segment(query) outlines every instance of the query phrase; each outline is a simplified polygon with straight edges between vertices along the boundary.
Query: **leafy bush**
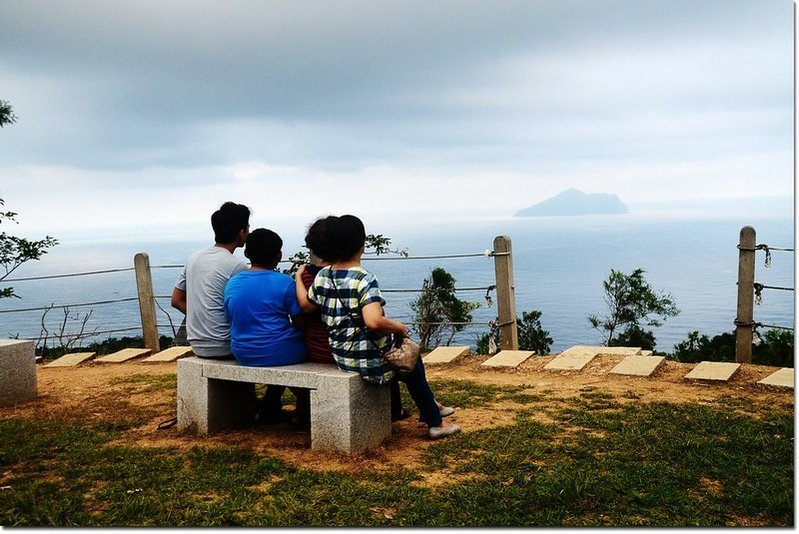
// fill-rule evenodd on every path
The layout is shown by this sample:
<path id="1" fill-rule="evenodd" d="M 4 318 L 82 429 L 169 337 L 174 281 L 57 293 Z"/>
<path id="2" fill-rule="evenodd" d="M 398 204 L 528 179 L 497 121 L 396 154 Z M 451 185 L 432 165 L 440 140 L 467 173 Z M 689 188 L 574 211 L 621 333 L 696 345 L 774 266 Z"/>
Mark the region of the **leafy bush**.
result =
<path id="1" fill-rule="evenodd" d="M 671 358 L 681 362 L 718 361 L 735 362 L 735 353 L 736 337 L 734 332 L 725 333 L 711 337 L 692 330 L 688 335 L 687 339 L 675 345 Z M 763 365 L 772 365 L 786 367 L 794 367 L 794 334 L 790 331 L 778 329 L 769 329 L 763 333 L 759 344 L 753 346 L 752 357 L 752 363 Z"/>
<path id="2" fill-rule="evenodd" d="M 608 346 L 625 347 L 639 347 L 646 350 L 654 350 L 656 340 L 653 332 L 645 330 L 637 325 L 631 325 L 620 334 L 608 342 Z"/>
<path id="3" fill-rule="evenodd" d="M 518 333 L 519 349 L 535 351 L 538 355 L 544 355 L 549 353 L 551 345 L 554 341 L 549 336 L 549 332 L 543 329 L 540 322 L 541 312 L 536 310 L 526 312 L 522 312 L 522 319 L 516 318 Z M 499 330 L 496 326 L 492 326 L 490 332 L 483 334 L 476 339 L 476 349 L 478 354 L 490 354 L 489 340 L 493 337 L 495 345 L 499 347 L 500 343 L 499 334 Z"/>
<path id="4" fill-rule="evenodd" d="M 472 311 L 480 305 L 477 303 L 460 300 L 455 294 L 455 278 L 443 268 L 437 267 L 432 270 L 430 276 L 423 281 L 421 295 L 409 305 L 414 313 L 414 324 L 410 327 L 420 337 L 420 346 L 425 350 L 433 348 L 442 344 L 449 345 L 457 332 L 463 330 L 467 324 L 472 321 Z"/>
<path id="5" fill-rule="evenodd" d="M 588 320 L 592 327 L 602 334 L 606 346 L 628 344 L 633 340 L 640 341 L 633 346 L 640 346 L 643 342 L 649 350 L 654 349 L 655 341 L 653 332 L 642 330 L 641 325 L 658 327 L 669 317 L 678 315 L 679 311 L 671 295 L 661 292 L 655 292 L 644 277 L 645 270 L 637 268 L 630 275 L 612 269 L 607 280 L 603 282 L 604 300 L 608 307 L 608 315 L 601 317 L 593 314 L 588 316 Z"/>

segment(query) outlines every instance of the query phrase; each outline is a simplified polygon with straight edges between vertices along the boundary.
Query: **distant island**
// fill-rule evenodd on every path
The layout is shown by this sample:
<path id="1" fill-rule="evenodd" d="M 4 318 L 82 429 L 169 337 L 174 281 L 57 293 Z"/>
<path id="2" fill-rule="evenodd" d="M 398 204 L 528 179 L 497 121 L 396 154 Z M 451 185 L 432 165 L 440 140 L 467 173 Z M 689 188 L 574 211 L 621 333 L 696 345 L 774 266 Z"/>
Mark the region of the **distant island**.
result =
<path id="1" fill-rule="evenodd" d="M 606 194 L 600 193 L 586 194 L 579 190 L 571 188 L 551 198 L 516 212 L 514 217 L 566 216 L 608 214 L 621 214 L 629 211 L 627 206 L 614 194 Z"/>

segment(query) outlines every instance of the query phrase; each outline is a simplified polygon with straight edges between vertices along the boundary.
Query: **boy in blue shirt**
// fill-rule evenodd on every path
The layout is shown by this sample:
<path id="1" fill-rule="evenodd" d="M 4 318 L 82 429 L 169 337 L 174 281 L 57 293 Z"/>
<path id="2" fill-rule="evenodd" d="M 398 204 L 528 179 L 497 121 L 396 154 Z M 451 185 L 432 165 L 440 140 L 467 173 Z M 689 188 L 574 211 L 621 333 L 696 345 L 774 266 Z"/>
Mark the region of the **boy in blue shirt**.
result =
<path id="1" fill-rule="evenodd" d="M 225 287 L 224 298 L 225 314 L 230 324 L 232 354 L 241 365 L 254 366 L 279 366 L 306 362 L 306 352 L 302 332 L 294 326 L 302 314 L 296 295 L 294 279 L 275 270 L 282 257 L 282 239 L 273 231 L 259 227 L 248 235 L 244 253 L 251 263 L 251 268 L 234 275 Z M 297 398 L 297 418 L 304 423 L 308 416 L 307 410 L 308 390 L 291 388 Z M 274 413 L 275 406 L 263 406 L 266 413 Z"/>

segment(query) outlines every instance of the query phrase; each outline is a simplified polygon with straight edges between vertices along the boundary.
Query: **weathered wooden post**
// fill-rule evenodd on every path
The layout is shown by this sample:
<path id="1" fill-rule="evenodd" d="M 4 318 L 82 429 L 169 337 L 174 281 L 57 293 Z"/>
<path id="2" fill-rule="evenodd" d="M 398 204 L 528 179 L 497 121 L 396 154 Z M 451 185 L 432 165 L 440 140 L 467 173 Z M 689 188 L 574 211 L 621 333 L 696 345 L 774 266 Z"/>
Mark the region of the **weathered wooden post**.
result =
<path id="1" fill-rule="evenodd" d="M 496 236 L 493 242 L 497 294 L 498 322 L 500 337 L 500 350 L 518 350 L 518 333 L 516 319 L 515 291 L 513 271 L 511 238 L 507 236 Z"/>
<path id="2" fill-rule="evenodd" d="M 754 288 L 755 260 L 755 250 L 756 233 L 754 227 L 746 226 L 740 230 L 739 248 L 738 293 L 737 301 L 736 336 L 736 363 L 751 363 L 752 357 L 753 323 Z"/>
<path id="3" fill-rule="evenodd" d="M 145 346 L 154 353 L 160 352 L 160 345 L 158 332 L 157 328 L 155 304 L 149 259 L 148 254 L 142 252 L 135 255 L 134 262 L 142 328 Z"/>

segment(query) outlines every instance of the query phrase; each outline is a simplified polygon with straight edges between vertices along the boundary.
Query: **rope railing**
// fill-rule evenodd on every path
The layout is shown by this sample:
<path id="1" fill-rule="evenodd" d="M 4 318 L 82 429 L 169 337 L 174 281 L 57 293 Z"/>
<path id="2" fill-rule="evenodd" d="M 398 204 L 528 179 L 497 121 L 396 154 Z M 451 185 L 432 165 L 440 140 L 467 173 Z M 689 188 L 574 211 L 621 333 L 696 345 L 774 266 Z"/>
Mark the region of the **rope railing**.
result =
<path id="1" fill-rule="evenodd" d="M 772 265 L 772 260 L 771 251 L 793 252 L 796 250 L 793 248 L 781 247 L 774 247 L 767 244 L 758 244 L 753 247 L 746 247 L 741 245 L 737 245 L 739 250 L 754 252 L 761 250 L 765 250 L 765 267 L 769 269 Z"/>
<path id="2" fill-rule="evenodd" d="M 0 310 L 0 313 L 29 312 L 34 311 L 44 311 L 52 309 L 63 309 L 81 307 L 110 304 L 134 301 L 138 301 L 138 297 L 129 297 L 110 300 L 81 303 L 51 305 L 40 307 L 26 308 L 14 309 Z"/>
<path id="3" fill-rule="evenodd" d="M 63 321 L 53 331 L 44 326 L 44 314 L 42 318 L 42 332 L 37 335 L 16 336 L 20 339 L 48 342 L 55 339 L 61 343 L 66 339 L 77 340 L 105 335 L 137 331 L 142 332 L 145 328 L 144 323 L 133 326 L 120 325 L 112 323 L 108 328 L 97 327 L 73 332 L 65 332 L 64 326 L 67 325 L 67 310 L 81 308 L 119 304 L 140 301 L 140 295 L 111 299 L 66 303 L 62 303 L 10 309 L 0 309 L 0 314 L 42 312 L 46 315 L 49 310 L 65 310 Z M 363 256 L 364 261 L 442 260 L 449 259 L 482 258 L 503 258 L 511 256 L 509 241 L 495 241 L 501 250 L 507 244 L 507 251 L 486 250 L 482 252 L 445 254 L 435 254 L 412 256 L 404 254 L 377 256 L 369 255 Z M 133 272 L 137 272 L 136 267 L 122 267 L 45 275 L 9 278 L 0 280 L 0 284 L 55 280 Z M 488 308 L 492 305 L 491 292 L 498 287 L 492 284 L 484 286 L 474 286 L 447 288 L 383 288 L 382 292 L 395 294 L 410 293 L 421 293 L 426 291 L 484 292 Z M 150 324 L 156 331 L 176 333 L 177 328 L 169 311 L 156 302 L 171 299 L 171 295 L 155 295 L 150 291 L 150 297 L 170 324 Z M 443 322 L 425 323 L 414 321 L 404 321 L 409 325 L 417 326 L 422 324 L 458 326 L 483 325 L 491 326 L 496 321 Z M 185 265 L 179 264 L 149 265 L 150 270 L 182 269 Z M 293 264 L 298 262 L 285 258 L 280 264 Z M 79 314 L 74 320 L 81 320 Z"/>
<path id="4" fill-rule="evenodd" d="M 136 326 L 96 331 L 94 330 L 87 332 L 59 333 L 55 334 L 45 334 L 33 337 L 17 337 L 17 339 L 28 341 L 49 340 L 51 339 L 56 340 L 67 338 L 81 339 L 99 336 L 105 334 L 126 332 L 135 331 L 141 331 L 141 325 Z"/>
<path id="5" fill-rule="evenodd" d="M 757 328 L 769 328 L 790 331 L 795 331 L 792 327 L 762 323 L 754 321 L 754 305 L 762 305 L 762 292 L 766 289 L 780 291 L 795 291 L 795 288 L 775 285 L 770 285 L 755 281 L 755 255 L 757 251 L 765 251 L 765 267 L 769 269 L 772 265 L 772 251 L 787 252 L 794 252 L 795 248 L 785 247 L 775 247 L 764 243 L 756 244 L 756 230 L 750 226 L 746 226 L 741 229 L 739 242 L 738 291 L 737 315 L 734 321 L 736 328 L 736 362 L 751 363 L 752 357 L 752 345 L 758 345 L 761 340 L 757 333 Z"/>
<path id="6" fill-rule="evenodd" d="M 510 253 L 486 250 L 486 251 L 478 253 L 451 254 L 435 255 L 413 256 L 364 256 L 362 259 L 366 261 L 381 261 L 447 259 L 451 259 L 477 257 L 484 257 L 488 258 L 495 257 L 508 256 Z M 13 283 L 31 281 L 36 281 L 106 274 L 136 271 L 132 266 L 131 268 L 118 268 L 101 270 L 28 277 L 11 278 L 3 279 L 1 283 Z M 185 266 L 181 264 L 167 264 L 165 265 L 156 265 L 149 267 L 152 269 L 179 269 Z M 283 259 L 278 263 L 283 264 L 290 264 L 295 263 L 289 259 Z"/>

